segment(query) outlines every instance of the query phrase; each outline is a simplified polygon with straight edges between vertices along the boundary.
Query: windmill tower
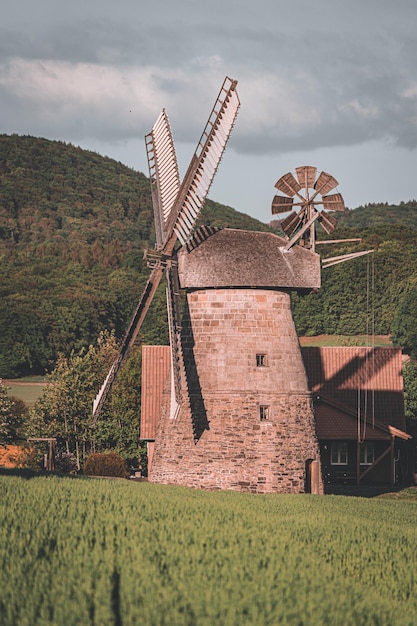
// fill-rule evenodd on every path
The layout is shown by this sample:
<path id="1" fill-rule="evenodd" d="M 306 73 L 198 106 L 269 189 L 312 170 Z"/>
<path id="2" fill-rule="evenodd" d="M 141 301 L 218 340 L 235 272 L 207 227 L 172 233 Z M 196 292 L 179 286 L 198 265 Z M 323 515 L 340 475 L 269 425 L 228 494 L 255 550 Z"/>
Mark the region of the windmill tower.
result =
<path id="1" fill-rule="evenodd" d="M 164 396 L 150 477 L 151 481 L 211 489 L 231 489 L 253 492 L 299 493 L 308 490 L 308 469 L 312 462 L 317 468 L 319 456 L 311 397 L 290 308 L 290 292 L 310 290 L 320 287 L 320 257 L 315 251 L 315 223 L 318 219 L 329 232 L 333 220 L 317 207 L 337 209 L 344 205 L 341 195 L 326 195 L 338 182 L 323 172 L 315 181 L 316 169 L 311 167 L 297 168 L 297 180 L 289 173 L 275 185 L 287 196 L 275 196 L 273 204 L 274 213 L 293 211 L 283 224 L 287 239 L 267 233 L 205 227 L 195 230 L 196 222 L 233 127 L 240 103 L 236 90 L 236 81 L 226 78 L 181 185 L 168 118 L 163 110 L 146 140 L 158 245 L 151 259 L 153 269 L 118 355 L 95 401 L 94 416 L 95 421 L 130 347 L 134 342 L 161 278 L 166 275 L 171 354 L 171 377 Z M 180 314 L 180 291 L 185 292 L 185 310 Z M 316 492 L 322 492 L 321 478 L 317 479 Z"/>
<path id="2" fill-rule="evenodd" d="M 212 233 L 201 229 L 177 254 L 179 283 L 186 293 L 186 302 L 180 332 L 182 359 L 180 370 L 181 389 L 185 390 L 178 413 L 173 415 L 167 389 L 159 424 L 150 479 L 155 482 L 179 484 L 210 489 L 230 489 L 253 492 L 299 493 L 306 491 L 307 469 L 311 461 L 317 461 L 319 457 L 311 398 L 290 306 L 290 289 L 308 290 L 320 286 L 320 260 L 317 254 L 296 245 L 288 253 L 284 247 L 286 241 L 275 234 L 226 229 Z"/>

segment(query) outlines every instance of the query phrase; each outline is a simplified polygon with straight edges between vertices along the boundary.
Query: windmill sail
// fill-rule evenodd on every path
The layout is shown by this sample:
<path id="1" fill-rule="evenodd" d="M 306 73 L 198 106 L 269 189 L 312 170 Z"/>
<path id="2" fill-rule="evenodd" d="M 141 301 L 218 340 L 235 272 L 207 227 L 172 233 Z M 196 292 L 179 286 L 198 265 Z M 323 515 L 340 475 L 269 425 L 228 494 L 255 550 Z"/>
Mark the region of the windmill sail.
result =
<path id="1" fill-rule="evenodd" d="M 188 240 L 192 233 L 218 167 L 234 124 L 240 104 L 236 89 L 237 81 L 226 77 L 201 137 L 182 184 L 179 185 L 178 167 L 168 119 L 164 111 L 159 116 L 150 134 L 145 137 L 149 168 L 158 247 L 161 255 L 154 268 L 136 309 L 116 359 L 93 404 L 93 423 L 95 423 L 131 346 L 134 342 L 145 318 L 168 261 L 172 255 L 178 238 L 182 245 Z M 175 314 L 173 297 L 168 297 L 169 316 L 173 319 Z"/>
<path id="2" fill-rule="evenodd" d="M 316 174 L 317 170 L 316 167 L 310 166 L 302 166 L 296 168 L 296 173 L 298 181 L 301 187 L 307 190 L 314 187 L 314 185 L 316 178 Z"/>
<path id="3" fill-rule="evenodd" d="M 195 152 L 180 189 L 175 207 L 172 211 L 168 231 L 173 230 L 183 246 L 190 236 L 193 230 L 219 165 L 236 118 L 240 104 L 239 98 L 236 89 L 237 81 L 226 77 L 208 121 L 199 141 Z"/>
<path id="4" fill-rule="evenodd" d="M 169 122 L 165 110 L 163 110 L 154 125 L 151 132 L 145 138 L 149 170 L 155 222 L 156 239 L 158 248 L 162 247 L 166 237 L 165 226 L 174 203 L 178 195 L 180 184 L 177 160 Z"/>
<path id="5" fill-rule="evenodd" d="M 175 401 L 178 405 L 181 400 L 181 386 L 180 367 L 182 355 L 180 332 L 180 291 L 177 266 L 176 262 L 171 261 L 171 267 L 168 267 L 166 279 L 167 291 L 167 303 L 170 341 L 171 349 L 172 375 Z"/>
<path id="6" fill-rule="evenodd" d="M 111 367 L 109 372 L 102 386 L 93 403 L 93 425 L 95 424 L 103 406 L 111 389 L 121 366 L 125 360 L 129 349 L 133 344 L 135 340 L 151 304 L 155 293 L 163 276 L 164 268 L 162 264 L 158 264 L 153 270 L 150 276 L 136 308 L 129 326 L 121 345 L 117 356 Z"/>

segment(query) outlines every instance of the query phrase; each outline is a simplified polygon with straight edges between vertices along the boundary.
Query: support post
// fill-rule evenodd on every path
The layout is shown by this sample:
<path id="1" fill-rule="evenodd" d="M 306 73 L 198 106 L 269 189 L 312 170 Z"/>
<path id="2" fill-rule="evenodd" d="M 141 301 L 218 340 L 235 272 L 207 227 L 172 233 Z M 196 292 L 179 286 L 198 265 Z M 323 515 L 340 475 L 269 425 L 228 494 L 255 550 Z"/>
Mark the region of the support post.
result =
<path id="1" fill-rule="evenodd" d="M 395 469 L 395 465 L 394 461 L 395 457 L 395 439 L 392 435 L 391 437 L 390 456 L 390 483 L 391 487 L 393 487 L 395 483 L 395 474 L 394 476 Z"/>
<path id="2" fill-rule="evenodd" d="M 310 474 L 310 494 L 320 495 L 320 462 L 317 460 L 313 460 L 309 466 Z"/>
<path id="3" fill-rule="evenodd" d="M 361 476 L 360 475 L 360 442 L 358 438 L 357 445 L 356 464 L 356 484 L 359 485 L 360 483 Z"/>

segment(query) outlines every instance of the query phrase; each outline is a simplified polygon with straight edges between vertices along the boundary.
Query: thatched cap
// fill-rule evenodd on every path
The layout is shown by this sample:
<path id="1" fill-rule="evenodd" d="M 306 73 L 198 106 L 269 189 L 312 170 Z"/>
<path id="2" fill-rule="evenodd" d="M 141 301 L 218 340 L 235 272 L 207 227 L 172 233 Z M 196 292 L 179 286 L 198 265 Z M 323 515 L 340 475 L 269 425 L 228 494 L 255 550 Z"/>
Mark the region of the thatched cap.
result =
<path id="1" fill-rule="evenodd" d="M 178 262 L 181 288 L 240 287 L 304 289 L 320 288 L 320 255 L 295 244 L 289 251 L 285 251 L 286 240 L 272 233 L 230 229 L 221 229 L 202 241 L 190 251 L 183 247 L 178 254 Z"/>

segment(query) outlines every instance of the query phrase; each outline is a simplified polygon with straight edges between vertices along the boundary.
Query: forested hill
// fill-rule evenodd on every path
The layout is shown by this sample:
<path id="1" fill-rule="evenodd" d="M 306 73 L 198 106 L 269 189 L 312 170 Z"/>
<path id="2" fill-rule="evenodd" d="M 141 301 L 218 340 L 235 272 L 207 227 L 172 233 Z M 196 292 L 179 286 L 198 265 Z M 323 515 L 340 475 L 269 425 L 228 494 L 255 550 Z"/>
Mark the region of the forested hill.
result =
<path id="1" fill-rule="evenodd" d="M 154 245 L 153 216 L 149 183 L 147 177 L 111 159 L 62 143 L 38 138 L 0 135 L 0 376 L 5 378 L 33 373 L 42 373 L 52 367 L 59 351 L 67 355 L 95 342 L 101 330 L 110 328 L 119 338 L 125 333 L 132 311 L 150 274 L 143 257 L 143 249 Z M 338 227 L 330 238 L 361 237 L 360 243 L 321 246 L 320 253 L 330 256 L 363 249 L 374 249 L 374 254 L 324 270 L 320 292 L 293 298 L 294 317 L 299 335 L 334 334 L 392 333 L 396 342 L 417 358 L 417 202 L 412 201 L 396 206 L 381 204 L 369 205 L 337 215 Z M 268 226 L 221 204 L 207 201 L 201 220 L 206 224 L 267 231 Z M 143 341 L 163 344 L 168 341 L 164 288 L 162 284 L 143 328 Z"/>
<path id="2" fill-rule="evenodd" d="M 143 249 L 154 245 L 153 216 L 149 183 L 147 177 L 115 161 L 64 143 L 26 136 L 0 136 L 0 378 L 35 373 L 41 373 L 50 368 L 59 352 L 69 354 L 72 349 L 78 350 L 95 341 L 101 329 L 114 329 L 118 337 L 124 335 L 132 310 L 150 274 L 143 259 Z M 204 209 L 204 223 L 266 231 L 267 226 L 228 207 L 208 201 Z M 145 340 L 156 343 L 167 342 L 167 332 L 163 285 L 144 329 Z"/>
<path id="3" fill-rule="evenodd" d="M 401 202 L 399 206 L 394 205 L 372 203 L 357 207 L 355 210 L 346 212 L 338 216 L 338 222 L 339 228 L 345 226 L 357 229 L 370 229 L 388 231 L 394 226 L 398 226 L 413 230 L 417 229 L 417 200 L 411 200 L 407 202 Z"/>
<path id="4" fill-rule="evenodd" d="M 417 359 L 417 201 L 411 200 L 398 205 L 370 204 L 339 214 L 334 214 L 338 222 L 336 230 L 330 235 L 323 236 L 323 239 L 362 238 L 358 243 L 320 246 L 316 249 L 324 256 L 330 256 L 363 250 L 374 250 L 370 255 L 322 270 L 322 286 L 320 290 L 305 297 L 293 296 L 294 317 L 299 335 L 340 334 L 354 335 L 367 334 L 390 334 L 394 344 L 402 347 L 404 351 Z"/>

